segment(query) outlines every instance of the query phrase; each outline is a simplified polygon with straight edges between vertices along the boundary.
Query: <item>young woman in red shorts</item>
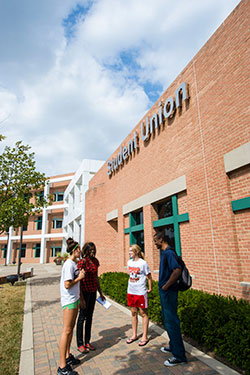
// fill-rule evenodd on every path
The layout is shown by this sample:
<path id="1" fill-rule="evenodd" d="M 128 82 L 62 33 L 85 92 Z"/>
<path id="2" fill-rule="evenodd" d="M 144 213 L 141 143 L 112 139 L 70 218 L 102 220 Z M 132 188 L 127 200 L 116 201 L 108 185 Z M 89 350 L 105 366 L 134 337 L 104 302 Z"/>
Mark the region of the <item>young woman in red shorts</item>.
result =
<path id="1" fill-rule="evenodd" d="M 147 263 L 144 259 L 144 257 L 140 247 L 134 243 L 129 249 L 129 253 L 130 259 L 128 262 L 129 279 L 128 283 L 127 296 L 127 304 L 131 307 L 132 323 L 132 327 L 133 333 L 132 337 L 127 340 L 127 344 L 130 344 L 138 339 L 137 333 L 138 321 L 138 309 L 142 317 L 143 327 L 143 336 L 139 342 L 139 346 L 144 346 L 149 342 L 148 335 L 148 327 L 149 321 L 147 312 L 148 304 L 148 293 L 150 293 L 152 289 L 152 279 L 151 272 Z M 146 282 L 148 278 L 149 289 L 147 290 Z"/>

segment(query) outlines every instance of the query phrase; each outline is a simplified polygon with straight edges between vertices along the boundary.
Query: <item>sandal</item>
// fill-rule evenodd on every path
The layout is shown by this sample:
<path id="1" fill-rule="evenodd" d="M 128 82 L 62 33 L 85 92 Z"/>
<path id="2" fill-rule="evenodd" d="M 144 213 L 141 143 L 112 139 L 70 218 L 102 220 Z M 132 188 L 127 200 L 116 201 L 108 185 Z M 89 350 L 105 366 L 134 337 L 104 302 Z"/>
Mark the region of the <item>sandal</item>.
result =
<path id="1" fill-rule="evenodd" d="M 131 338 L 127 340 L 126 341 L 127 344 L 130 344 L 139 339 L 138 338 L 138 337 L 134 338 Z"/>
<path id="2" fill-rule="evenodd" d="M 80 346 L 76 349 L 81 353 L 88 353 L 89 352 L 88 348 L 87 348 L 83 345 Z"/>
<path id="3" fill-rule="evenodd" d="M 96 348 L 89 343 L 85 345 L 87 349 L 91 350 L 92 351 L 96 350 Z"/>
<path id="4" fill-rule="evenodd" d="M 148 340 L 140 340 L 138 345 L 140 346 L 144 346 L 147 345 L 148 341 L 149 343 L 149 338 Z"/>

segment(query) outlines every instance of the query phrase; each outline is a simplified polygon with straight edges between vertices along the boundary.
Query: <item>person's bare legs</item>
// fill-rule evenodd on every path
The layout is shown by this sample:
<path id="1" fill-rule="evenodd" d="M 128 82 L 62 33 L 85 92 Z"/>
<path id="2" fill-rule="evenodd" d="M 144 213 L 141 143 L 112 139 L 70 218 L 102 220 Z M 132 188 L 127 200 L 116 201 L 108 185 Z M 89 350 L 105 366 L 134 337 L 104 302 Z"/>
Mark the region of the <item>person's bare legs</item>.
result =
<path id="1" fill-rule="evenodd" d="M 73 330 L 78 311 L 78 308 L 74 309 L 70 309 L 66 308 L 63 312 L 63 329 L 59 344 L 60 360 L 60 367 L 63 368 L 66 366 L 66 360 L 69 356 L 70 350 L 70 346 L 72 338 Z"/>
<path id="2" fill-rule="evenodd" d="M 66 354 L 66 358 L 68 358 L 70 353 L 70 348 L 73 334 L 73 330 L 72 330 L 68 337 L 67 343 Z"/>
<path id="3" fill-rule="evenodd" d="M 138 312 L 137 307 L 131 307 L 132 326 L 133 335 L 132 335 L 131 339 L 136 339 L 137 337 L 138 318 Z"/>
<path id="4" fill-rule="evenodd" d="M 142 317 L 143 333 L 143 335 L 141 341 L 148 341 L 148 330 L 149 320 L 148 316 L 147 309 L 139 308 L 141 317 Z"/>

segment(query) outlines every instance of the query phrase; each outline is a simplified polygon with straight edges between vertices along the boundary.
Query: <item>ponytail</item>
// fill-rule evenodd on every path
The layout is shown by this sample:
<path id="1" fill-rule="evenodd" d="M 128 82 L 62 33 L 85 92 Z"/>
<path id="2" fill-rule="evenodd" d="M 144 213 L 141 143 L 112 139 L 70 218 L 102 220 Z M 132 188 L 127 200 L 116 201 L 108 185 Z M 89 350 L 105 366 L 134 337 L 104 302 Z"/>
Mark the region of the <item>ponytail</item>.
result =
<path id="1" fill-rule="evenodd" d="M 67 247 L 66 251 L 70 254 L 72 254 L 72 253 L 77 247 L 78 246 L 79 246 L 78 242 L 74 241 L 73 238 L 72 239 L 71 237 L 67 239 L 66 244 L 67 242 Z"/>

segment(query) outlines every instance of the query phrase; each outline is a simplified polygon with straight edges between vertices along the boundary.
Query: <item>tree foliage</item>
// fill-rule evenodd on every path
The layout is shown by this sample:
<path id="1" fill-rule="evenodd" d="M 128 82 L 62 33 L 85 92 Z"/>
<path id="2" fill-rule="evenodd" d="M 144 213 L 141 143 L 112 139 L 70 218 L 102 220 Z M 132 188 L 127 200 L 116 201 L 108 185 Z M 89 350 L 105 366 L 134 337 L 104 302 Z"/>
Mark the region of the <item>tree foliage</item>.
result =
<path id="1" fill-rule="evenodd" d="M 43 190 L 46 183 L 46 178 L 44 174 L 37 171 L 35 166 L 34 153 L 29 152 L 31 146 L 25 146 L 20 141 L 16 143 L 15 148 L 5 147 L 3 154 L 0 157 L 0 233 L 6 232 L 10 226 L 17 228 L 22 225 L 26 225 L 28 221 L 29 216 L 39 212 L 47 203 L 46 199 L 38 193 Z"/>

